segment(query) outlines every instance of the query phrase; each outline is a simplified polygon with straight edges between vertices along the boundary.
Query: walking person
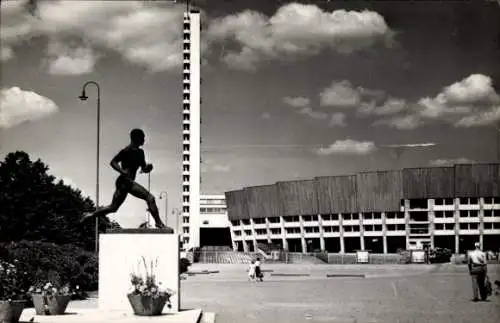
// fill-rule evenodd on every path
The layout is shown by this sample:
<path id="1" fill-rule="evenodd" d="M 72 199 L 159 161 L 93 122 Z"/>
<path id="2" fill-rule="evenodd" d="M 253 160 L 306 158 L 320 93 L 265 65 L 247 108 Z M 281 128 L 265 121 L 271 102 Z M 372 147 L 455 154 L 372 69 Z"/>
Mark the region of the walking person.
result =
<path id="1" fill-rule="evenodd" d="M 248 280 L 251 281 L 255 280 L 255 262 L 256 261 L 252 260 L 249 266 L 248 271 Z"/>
<path id="2" fill-rule="evenodd" d="M 487 270 L 487 262 L 485 253 L 481 249 L 480 243 L 476 241 L 475 246 L 475 250 L 469 253 L 468 262 L 469 272 L 471 276 L 472 281 L 473 295 L 473 301 L 475 302 L 479 301 L 479 295 L 484 302 L 487 298 L 486 280 Z"/>
<path id="3" fill-rule="evenodd" d="M 261 258 L 257 257 L 255 263 L 255 276 L 257 280 L 262 282 L 263 280 L 263 275 L 261 269 L 261 264 L 260 259 Z"/>

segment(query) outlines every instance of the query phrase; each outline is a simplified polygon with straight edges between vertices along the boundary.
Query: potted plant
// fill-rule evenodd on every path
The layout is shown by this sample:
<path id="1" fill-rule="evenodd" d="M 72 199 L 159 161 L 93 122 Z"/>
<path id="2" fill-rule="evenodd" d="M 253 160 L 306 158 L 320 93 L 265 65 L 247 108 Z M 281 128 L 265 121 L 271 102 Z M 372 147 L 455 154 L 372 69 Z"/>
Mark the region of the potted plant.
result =
<path id="1" fill-rule="evenodd" d="M 24 298 L 26 294 L 21 287 L 22 283 L 22 277 L 23 273 L 19 272 L 16 267 L 17 260 L 13 260 L 15 264 L 0 260 L 0 323 L 17 323 L 21 315 L 25 305 L 25 301 Z"/>
<path id="2" fill-rule="evenodd" d="M 70 288 L 69 284 L 63 285 L 47 280 L 49 281 L 40 281 L 31 286 L 28 292 L 31 295 L 35 309 L 37 315 L 63 315 L 72 297 L 76 293 Z"/>
<path id="3" fill-rule="evenodd" d="M 167 308 L 171 308 L 170 298 L 175 293 L 171 290 L 163 287 L 161 283 L 157 283 L 156 279 L 155 270 L 157 269 L 158 261 L 154 263 L 151 261 L 149 269 L 144 257 L 142 257 L 142 262 L 146 273 L 142 275 L 134 272 L 131 275 L 131 281 L 132 287 L 127 296 L 132 307 L 135 315 L 142 316 L 152 316 L 161 315 L 162 311 L 166 304 Z"/>

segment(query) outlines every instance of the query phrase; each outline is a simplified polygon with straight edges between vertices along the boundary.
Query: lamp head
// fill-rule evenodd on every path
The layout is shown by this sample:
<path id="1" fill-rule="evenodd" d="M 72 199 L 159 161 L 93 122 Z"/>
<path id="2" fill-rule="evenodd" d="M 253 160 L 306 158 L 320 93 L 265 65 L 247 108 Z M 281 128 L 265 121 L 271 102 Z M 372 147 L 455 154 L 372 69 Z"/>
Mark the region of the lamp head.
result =
<path id="1" fill-rule="evenodd" d="M 79 97 L 80 100 L 85 101 L 88 99 L 88 95 L 87 97 L 86 94 L 85 89 L 83 89 L 81 95 Z"/>

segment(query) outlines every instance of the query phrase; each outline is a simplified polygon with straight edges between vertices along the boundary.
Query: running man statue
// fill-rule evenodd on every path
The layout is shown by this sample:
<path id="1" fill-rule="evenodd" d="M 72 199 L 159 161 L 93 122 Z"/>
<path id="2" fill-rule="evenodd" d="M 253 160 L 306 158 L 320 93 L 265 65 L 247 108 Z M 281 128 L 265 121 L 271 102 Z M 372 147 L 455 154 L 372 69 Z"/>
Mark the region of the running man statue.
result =
<path id="1" fill-rule="evenodd" d="M 120 174 L 115 183 L 116 188 L 110 205 L 99 208 L 93 213 L 85 214 L 80 221 L 83 222 L 90 218 L 106 216 L 111 213 L 115 213 L 123 203 L 129 193 L 137 198 L 144 200 L 147 204 L 150 212 L 154 220 L 157 228 L 167 228 L 160 218 L 158 208 L 156 204 L 154 196 L 142 186 L 135 181 L 136 175 L 139 167 L 143 173 L 150 173 L 153 168 L 152 164 L 146 164 L 144 151 L 140 147 L 145 143 L 145 133 L 140 129 L 133 129 L 130 133 L 130 144 L 121 150 L 111 161 L 110 166 Z"/>

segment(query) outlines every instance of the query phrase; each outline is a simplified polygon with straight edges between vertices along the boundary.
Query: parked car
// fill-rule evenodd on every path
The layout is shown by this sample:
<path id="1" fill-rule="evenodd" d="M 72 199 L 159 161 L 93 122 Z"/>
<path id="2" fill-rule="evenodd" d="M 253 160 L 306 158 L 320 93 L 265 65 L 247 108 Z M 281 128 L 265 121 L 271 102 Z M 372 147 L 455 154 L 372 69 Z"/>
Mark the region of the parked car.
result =
<path id="1" fill-rule="evenodd" d="M 432 263 L 449 263 L 453 252 L 449 249 L 443 248 L 439 248 L 429 249 L 429 262 Z"/>

